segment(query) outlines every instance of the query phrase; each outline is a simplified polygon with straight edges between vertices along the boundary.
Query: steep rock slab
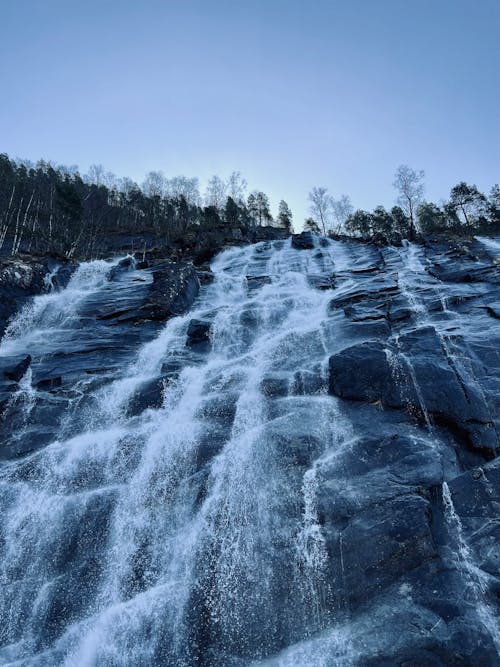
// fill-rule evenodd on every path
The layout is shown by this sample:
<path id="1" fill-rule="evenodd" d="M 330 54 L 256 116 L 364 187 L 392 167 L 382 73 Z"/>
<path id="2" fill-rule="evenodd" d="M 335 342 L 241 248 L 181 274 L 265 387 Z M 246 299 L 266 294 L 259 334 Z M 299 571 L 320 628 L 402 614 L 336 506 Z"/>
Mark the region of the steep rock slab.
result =
<path id="1" fill-rule="evenodd" d="M 493 419 L 485 403 L 479 386 L 471 382 L 465 384 L 453 364 L 453 360 L 448 358 L 440 340 L 433 328 L 425 327 L 400 336 L 398 350 L 375 340 L 348 347 L 329 359 L 329 387 L 330 393 L 346 399 L 370 402 L 393 408 L 428 413 L 435 421 L 451 428 L 464 437 L 472 447 L 488 452 L 493 453 L 498 445 L 497 435 L 493 425 Z"/>
<path id="2" fill-rule="evenodd" d="M 161 322 L 187 311 L 191 306 L 198 295 L 200 288 L 200 281 L 196 270 L 190 262 L 164 260 L 153 263 L 151 270 L 153 280 L 149 288 L 149 292 L 141 305 L 134 309 L 127 308 L 110 312 L 102 313 L 97 319 L 107 319 L 112 323 L 131 323 L 138 324 L 149 321 Z"/>

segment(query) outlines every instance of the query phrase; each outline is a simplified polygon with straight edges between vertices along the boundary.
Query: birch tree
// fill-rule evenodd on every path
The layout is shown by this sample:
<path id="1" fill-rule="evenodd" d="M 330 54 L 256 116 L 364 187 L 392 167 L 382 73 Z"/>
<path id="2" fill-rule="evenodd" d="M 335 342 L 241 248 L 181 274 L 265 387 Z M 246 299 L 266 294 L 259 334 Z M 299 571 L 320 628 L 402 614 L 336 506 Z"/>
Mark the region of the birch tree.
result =
<path id="1" fill-rule="evenodd" d="M 408 217 L 410 222 L 410 241 L 415 237 L 415 216 L 416 208 L 422 200 L 424 191 L 424 185 L 423 180 L 425 175 L 423 170 L 417 171 L 412 169 L 407 165 L 400 165 L 396 171 L 393 185 L 398 192 L 397 204 L 402 208 Z"/>

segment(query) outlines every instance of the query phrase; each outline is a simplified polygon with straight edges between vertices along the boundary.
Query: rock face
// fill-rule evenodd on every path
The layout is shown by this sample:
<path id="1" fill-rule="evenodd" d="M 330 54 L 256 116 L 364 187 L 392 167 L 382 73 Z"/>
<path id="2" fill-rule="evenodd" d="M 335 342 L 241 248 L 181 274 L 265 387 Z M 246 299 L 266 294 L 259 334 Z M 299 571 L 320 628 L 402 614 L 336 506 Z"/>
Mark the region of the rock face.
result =
<path id="1" fill-rule="evenodd" d="M 376 341 L 363 343 L 349 347 L 329 359 L 331 393 L 344 398 L 364 401 L 398 409 L 407 409 L 445 425 L 464 435 L 471 446 L 479 449 L 490 450 L 493 456 L 498 450 L 498 437 L 494 427 L 494 415 L 487 404 L 477 383 L 465 384 L 460 376 L 455 363 L 432 327 L 424 327 L 399 337 L 396 346 L 393 341 L 386 344 Z"/>
<path id="2" fill-rule="evenodd" d="M 4 374 L 7 379 L 12 381 L 19 382 L 26 372 L 29 367 L 32 360 L 31 356 L 28 355 L 18 363 L 10 370 L 5 370 Z"/>
<path id="3" fill-rule="evenodd" d="M 35 295 L 48 292 L 52 287 L 63 289 L 68 283 L 73 273 L 76 269 L 76 264 L 57 258 L 48 257 L 37 260 L 27 256 L 20 259 L 3 260 L 0 264 L 0 339 L 3 334 L 8 322 L 26 301 Z"/>
<path id="4" fill-rule="evenodd" d="M 316 236 L 311 232 L 304 232 L 292 236 L 292 246 L 297 249 L 313 249 L 315 246 L 314 240 Z"/>
<path id="5" fill-rule="evenodd" d="M 151 319 L 164 321 L 170 317 L 180 314 L 190 308 L 199 292 L 200 283 L 196 272 L 192 264 L 184 262 L 165 262 L 155 265 L 152 270 L 153 280 L 150 297 L 141 309 Z"/>
<path id="6" fill-rule="evenodd" d="M 324 239 L 307 233 L 283 241 L 256 229 L 264 237 L 254 246 L 230 248 L 207 265 L 211 245 L 187 239 L 202 265 L 158 257 L 152 242 L 141 258 L 91 262 L 77 268 L 67 288 L 47 294 L 31 269 L 9 268 L 3 280 L 22 294 L 41 292 L 11 324 L 0 346 L 0 577 L 5 585 L 0 600 L 0 661 L 23 664 L 129 664 L 222 667 L 239 665 L 400 667 L 500 665 L 499 593 L 500 589 L 500 349 L 498 264 L 480 241 L 459 248 L 439 242 L 393 247 Z M 53 284 L 68 266 L 48 268 Z"/>
<path id="7" fill-rule="evenodd" d="M 163 322 L 174 316 L 182 313 L 190 308 L 198 294 L 200 287 L 200 282 L 196 271 L 192 264 L 188 262 L 167 260 L 155 260 L 145 263 L 143 268 L 152 279 L 148 284 L 145 296 L 139 306 L 131 305 L 127 308 L 104 310 L 98 315 L 99 319 L 120 323 L 132 323 L 136 325 L 147 322 Z"/>
<path id="8" fill-rule="evenodd" d="M 45 445 L 55 437 L 61 412 L 74 398 L 75 387 L 81 382 L 89 389 L 114 375 L 139 344 L 153 337 L 165 321 L 188 310 L 198 295 L 200 284 L 192 263 L 167 260 L 151 260 L 141 263 L 139 269 L 133 257 L 128 256 L 118 262 L 107 264 L 100 260 L 82 265 L 75 275 L 76 265 L 57 262 L 49 258 L 39 262 L 8 262 L 1 277 L 0 290 L 8 304 L 9 320 L 20 309 L 20 331 L 15 333 L 15 338 L 20 336 L 23 326 L 33 327 L 33 345 L 39 345 L 35 327 L 51 332 L 46 338 L 43 356 L 38 352 L 34 363 L 30 354 L 18 354 L 14 342 L 13 355 L 0 358 L 0 435 L 4 444 L 0 449 L 0 459 L 29 453 Z M 140 414 L 147 408 L 160 408 L 162 401 L 164 382 L 170 377 L 168 372 L 161 377 L 145 381 L 126 412 L 130 415 Z M 54 306 L 49 302 L 40 311 L 39 320 L 31 321 L 28 309 L 26 326 L 23 322 L 23 306 L 29 307 L 29 299 L 39 292 L 46 295 L 51 290 Z M 64 289 L 74 273 L 75 278 L 68 289 L 74 298 L 65 300 Z M 21 382 L 29 368 L 31 373 L 30 385 L 23 386 Z M 38 428 L 24 428 L 25 419 L 32 419 Z M 57 329 L 62 320 L 65 327 L 61 330 Z"/>

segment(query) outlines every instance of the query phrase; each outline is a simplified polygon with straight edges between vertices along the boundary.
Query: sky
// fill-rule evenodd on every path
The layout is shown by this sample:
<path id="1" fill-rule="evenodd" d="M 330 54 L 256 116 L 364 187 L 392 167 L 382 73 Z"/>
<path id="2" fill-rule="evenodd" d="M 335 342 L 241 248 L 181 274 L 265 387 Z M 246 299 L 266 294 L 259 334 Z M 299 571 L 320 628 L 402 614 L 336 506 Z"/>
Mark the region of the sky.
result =
<path id="1" fill-rule="evenodd" d="M 140 182 L 147 171 L 160 169 L 167 175 L 199 176 L 202 185 L 212 174 L 227 175 L 233 170 L 242 171 L 251 188 L 266 191 L 275 212 L 280 198 L 290 203 L 297 228 L 308 213 L 307 195 L 313 186 L 326 186 L 332 195 L 349 194 L 356 208 L 390 207 L 396 198 L 392 185 L 395 169 L 403 163 L 425 171 L 426 198 L 435 201 L 446 199 L 452 186 L 464 179 L 487 192 L 500 178 L 500 0 L 121 0 L 0 0 L 0 152 L 37 161 L 40 157 L 68 165 L 77 164 L 84 174 L 91 163 L 100 163 L 119 176 L 129 176 Z"/>

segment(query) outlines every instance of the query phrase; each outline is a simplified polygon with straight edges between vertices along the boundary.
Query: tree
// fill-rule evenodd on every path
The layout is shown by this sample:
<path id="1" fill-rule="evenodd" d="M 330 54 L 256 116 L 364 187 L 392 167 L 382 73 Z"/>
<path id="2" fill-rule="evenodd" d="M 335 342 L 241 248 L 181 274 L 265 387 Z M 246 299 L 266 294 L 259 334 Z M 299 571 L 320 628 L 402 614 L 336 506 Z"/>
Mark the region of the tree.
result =
<path id="1" fill-rule="evenodd" d="M 235 203 L 240 206 L 244 204 L 245 200 L 247 185 L 247 181 L 243 177 L 239 171 L 233 171 L 229 177 L 227 183 L 227 192 L 228 196 L 232 198 Z"/>
<path id="2" fill-rule="evenodd" d="M 332 212 L 336 227 L 336 232 L 338 235 L 345 224 L 347 220 L 352 214 L 354 210 L 352 203 L 348 195 L 341 195 L 338 200 L 332 199 Z"/>
<path id="3" fill-rule="evenodd" d="M 292 213 L 287 203 L 282 199 L 279 204 L 278 217 L 278 222 L 279 226 L 284 228 L 290 233 L 292 229 Z"/>
<path id="4" fill-rule="evenodd" d="M 126 195 L 133 191 L 137 190 L 139 187 L 131 178 L 127 177 L 122 177 L 124 178 L 119 179 L 117 185 L 119 191 Z"/>
<path id="5" fill-rule="evenodd" d="M 433 203 L 424 201 L 418 206 L 417 211 L 419 226 L 423 234 L 431 234 L 442 231 L 447 227 L 447 217 L 444 211 Z"/>
<path id="6" fill-rule="evenodd" d="M 212 206 L 221 211 L 225 204 L 227 197 L 227 184 L 218 176 L 214 174 L 208 181 L 205 193 L 205 206 Z"/>
<path id="7" fill-rule="evenodd" d="M 407 165 L 400 165 L 396 171 L 393 185 L 399 193 L 396 204 L 400 205 L 407 215 L 410 222 L 410 241 L 415 237 L 415 214 L 416 208 L 422 199 L 424 190 L 423 180 L 425 175 L 423 170 L 417 171 L 413 170 Z"/>
<path id="8" fill-rule="evenodd" d="M 319 234 L 321 231 L 318 225 L 314 219 L 312 218 L 307 218 L 304 223 L 304 230 Z"/>
<path id="9" fill-rule="evenodd" d="M 496 183 L 491 189 L 490 194 L 488 199 L 489 205 L 489 226 L 491 229 L 491 231 L 498 233 L 500 225 L 500 186 Z"/>
<path id="10" fill-rule="evenodd" d="M 393 222 L 393 230 L 403 238 L 405 238 L 409 235 L 410 229 L 410 223 L 409 219 L 402 208 L 399 206 L 393 206 L 390 212 Z"/>
<path id="11" fill-rule="evenodd" d="M 210 229 L 214 229 L 221 226 L 222 221 L 219 213 L 219 209 L 215 206 L 211 205 L 207 206 L 203 209 L 202 220 L 202 224 L 206 227 Z"/>
<path id="12" fill-rule="evenodd" d="M 498 184 L 494 184 L 496 185 L 493 185 L 490 191 L 489 200 L 490 206 L 496 209 L 500 209 L 500 187 Z"/>
<path id="13" fill-rule="evenodd" d="M 249 213 L 254 222 L 260 226 L 272 222 L 272 217 L 269 206 L 269 200 L 265 193 L 258 191 L 254 191 L 249 195 L 247 205 Z"/>
<path id="14" fill-rule="evenodd" d="M 190 178 L 182 175 L 170 178 L 167 182 L 166 192 L 167 196 L 174 199 L 182 196 L 188 204 L 197 206 L 200 205 L 201 199 L 199 191 L 199 182 L 198 178 Z"/>
<path id="15" fill-rule="evenodd" d="M 89 168 L 88 173 L 84 176 L 84 180 L 88 183 L 98 185 L 104 185 L 105 171 L 105 167 L 101 164 L 91 164 Z"/>
<path id="16" fill-rule="evenodd" d="M 225 222 L 228 227 L 236 227 L 240 221 L 240 209 L 231 196 L 229 196 L 226 201 L 224 213 L 224 218 Z"/>
<path id="17" fill-rule="evenodd" d="M 308 199 L 311 203 L 309 208 L 314 220 L 321 226 L 324 235 L 326 235 L 326 230 L 329 225 L 330 217 L 332 210 L 332 199 L 328 192 L 327 188 L 321 187 L 314 187 L 308 195 Z"/>
<path id="18" fill-rule="evenodd" d="M 167 180 L 162 171 L 149 171 L 147 174 L 142 184 L 142 190 L 147 197 L 162 197 L 165 195 L 167 187 Z"/>
<path id="19" fill-rule="evenodd" d="M 393 237 L 394 231 L 394 221 L 390 213 L 382 206 L 376 207 L 371 215 L 371 234 L 376 234 L 380 235 L 389 241 Z"/>
<path id="20" fill-rule="evenodd" d="M 486 213 L 487 198 L 479 191 L 475 185 L 470 185 L 463 181 L 452 188 L 450 195 L 449 205 L 451 209 L 457 216 L 460 223 L 464 224 L 468 227 L 472 227 L 475 221 L 480 217 Z M 460 213 L 463 217 L 463 221 L 460 217 Z"/>
<path id="21" fill-rule="evenodd" d="M 307 197 L 310 202 L 310 211 L 314 220 L 321 229 L 324 235 L 326 235 L 327 228 L 329 227 L 333 206 L 333 198 L 328 193 L 327 187 L 314 187 Z"/>
<path id="22" fill-rule="evenodd" d="M 352 214 L 346 222 L 345 226 L 348 231 L 365 238 L 370 236 L 372 232 L 372 215 L 366 211 L 358 209 Z"/>

